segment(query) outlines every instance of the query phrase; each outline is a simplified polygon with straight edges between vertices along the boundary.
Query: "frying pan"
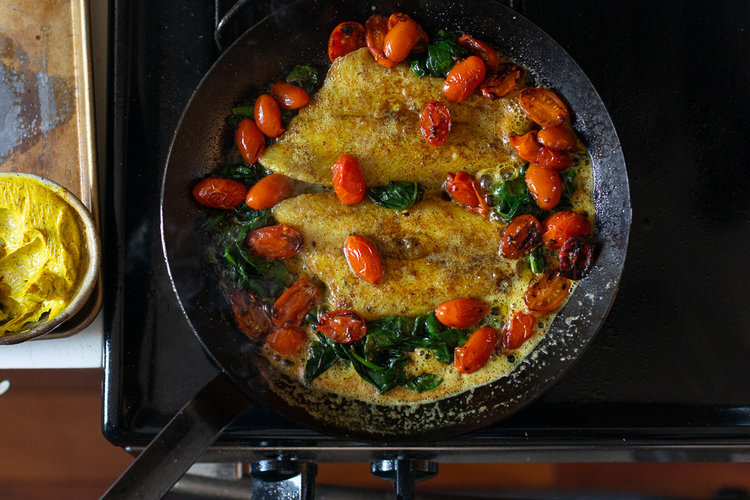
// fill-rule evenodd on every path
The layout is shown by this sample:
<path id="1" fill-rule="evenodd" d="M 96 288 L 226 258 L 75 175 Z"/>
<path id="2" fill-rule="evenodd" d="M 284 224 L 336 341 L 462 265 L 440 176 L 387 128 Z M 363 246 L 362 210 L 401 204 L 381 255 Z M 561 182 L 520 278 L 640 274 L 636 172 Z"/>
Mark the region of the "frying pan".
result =
<path id="1" fill-rule="evenodd" d="M 625 258 L 631 219 L 627 174 L 619 140 L 604 105 L 586 76 L 564 50 L 532 23 L 500 4 L 430 0 L 354 2 L 303 0 L 271 14 L 240 37 L 214 64 L 193 94 L 177 127 L 164 173 L 161 210 L 163 248 L 173 286 L 190 327 L 222 373 L 184 407 L 106 494 L 106 498 L 155 497 L 167 491 L 227 424 L 253 400 L 258 400 L 280 413 L 321 432 L 368 442 L 406 443 L 442 439 L 474 430 L 506 417 L 532 401 L 555 382 L 587 346 L 606 317 L 616 293 Z M 224 119 L 234 104 L 285 74 L 296 64 L 310 62 L 327 65 L 327 39 L 332 29 L 342 20 L 365 20 L 372 12 L 389 13 L 396 11 L 408 13 L 430 33 L 442 28 L 469 33 L 502 49 L 503 53 L 529 69 L 539 85 L 552 88 L 568 102 L 573 126 L 588 148 L 593 162 L 597 252 L 596 264 L 555 319 L 547 335 L 511 375 L 465 393 L 417 406 L 385 406 L 337 398 L 316 392 L 273 370 L 266 358 L 255 354 L 252 342 L 236 328 L 232 314 L 202 258 L 209 241 L 206 234 L 195 229 L 206 215 L 189 194 L 196 181 L 225 161 L 233 147 L 233 134 Z"/>

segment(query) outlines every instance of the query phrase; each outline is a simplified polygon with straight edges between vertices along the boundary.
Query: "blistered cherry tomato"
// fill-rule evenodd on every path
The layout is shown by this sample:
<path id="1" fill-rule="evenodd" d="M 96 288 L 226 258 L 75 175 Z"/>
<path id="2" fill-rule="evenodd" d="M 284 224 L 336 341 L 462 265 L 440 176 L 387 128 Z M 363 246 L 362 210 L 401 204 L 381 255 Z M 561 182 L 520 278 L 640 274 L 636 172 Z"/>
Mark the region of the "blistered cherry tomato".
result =
<path id="1" fill-rule="evenodd" d="M 374 14 L 366 21 L 366 44 L 370 52 L 379 64 L 385 67 L 389 68 L 395 65 L 396 63 L 388 59 L 384 52 L 385 37 L 388 32 L 388 19 L 382 15 Z"/>
<path id="2" fill-rule="evenodd" d="M 533 334 L 534 327 L 537 319 L 532 315 L 517 311 L 506 323 L 502 332 L 501 341 L 502 348 L 508 350 L 514 350 L 520 348 L 526 340 L 528 340 Z"/>
<path id="3" fill-rule="evenodd" d="M 320 332 L 326 337 L 336 342 L 347 344 L 355 342 L 361 339 L 365 336 L 367 330 L 365 321 L 353 311 L 349 310 L 336 310 L 322 315 L 319 320 L 317 326 L 316 331 Z"/>
<path id="4" fill-rule="evenodd" d="M 429 43 L 429 38 L 425 31 L 417 23 L 418 34 L 416 43 L 412 49 L 412 53 L 419 53 L 424 51 Z M 408 15 L 401 13 L 395 13 L 388 17 L 388 31 L 392 30 L 398 23 L 411 19 Z"/>
<path id="5" fill-rule="evenodd" d="M 380 256 L 374 245 L 366 238 L 360 235 L 348 235 L 343 250 L 344 254 L 349 265 L 353 272 L 366 282 L 376 285 L 382 281 L 383 275 L 383 268 Z"/>
<path id="6" fill-rule="evenodd" d="M 273 350 L 279 354 L 285 356 L 292 356 L 298 352 L 300 348 L 307 338 L 306 334 L 302 329 L 294 327 L 286 327 L 282 328 L 276 327 L 272 331 L 265 339 L 265 343 Z"/>
<path id="7" fill-rule="evenodd" d="M 463 298 L 453 299 L 442 303 L 436 308 L 435 313 L 439 322 L 447 326 L 454 328 L 465 328 L 475 324 L 485 317 L 489 310 L 489 306 L 486 302 L 466 297 L 468 298 Z"/>
<path id="8" fill-rule="evenodd" d="M 569 279 L 561 275 L 559 271 L 555 270 L 553 271 L 546 271 L 539 280 L 529 287 L 525 293 L 524 300 L 528 308 L 532 313 L 543 314 L 551 312 L 559 307 L 567 297 L 570 291 L 571 283 Z"/>
<path id="9" fill-rule="evenodd" d="M 567 278 L 575 280 L 579 280 L 585 276 L 589 271 L 593 262 L 593 246 L 589 238 L 582 236 L 573 236 L 563 243 L 559 255 L 560 273 Z"/>
<path id="10" fill-rule="evenodd" d="M 259 338 L 270 330 L 272 325 L 264 306 L 263 300 L 254 293 L 244 289 L 240 288 L 232 290 L 229 294 L 229 302 L 233 312 L 238 328 L 249 337 L 255 339 Z"/>
<path id="11" fill-rule="evenodd" d="M 282 126 L 280 108 L 275 99 L 269 94 L 262 94 L 256 99 L 254 107 L 254 117 L 257 127 L 268 137 L 277 137 L 285 130 Z"/>
<path id="12" fill-rule="evenodd" d="M 517 259 L 528 254 L 541 244 L 542 240 L 541 225 L 537 219 L 532 215 L 524 214 L 516 217 L 511 221 L 504 231 L 500 248 L 502 255 L 511 259 Z"/>
<path id="13" fill-rule="evenodd" d="M 365 195 L 366 191 L 366 187 L 365 180 L 358 162 L 353 156 L 346 154 L 342 154 L 332 168 L 332 177 L 333 187 L 336 194 L 340 201 L 346 205 L 353 205 L 361 202 Z"/>
<path id="14" fill-rule="evenodd" d="M 537 138 L 537 130 L 531 130 L 531 131 L 521 136 L 513 136 L 509 137 L 509 143 L 518 153 L 521 158 L 532 163 L 536 162 L 540 147 Z"/>
<path id="15" fill-rule="evenodd" d="M 390 29 L 384 37 L 384 43 L 383 50 L 385 55 L 390 61 L 398 63 L 404 60 L 408 55 L 417 42 L 418 34 L 418 26 L 413 20 L 408 19 L 397 23 L 392 29 Z"/>
<path id="16" fill-rule="evenodd" d="M 481 58 L 477 56 L 470 56 L 455 64 L 446 77 L 443 88 L 443 93 L 446 99 L 451 102 L 458 102 L 465 99 L 481 84 L 485 77 L 486 72 L 485 65 Z"/>
<path id="17" fill-rule="evenodd" d="M 445 142 L 452 128 L 452 123 L 450 113 L 447 107 L 443 104 L 437 101 L 429 101 L 420 116 L 420 128 L 428 143 L 433 146 L 440 146 Z"/>
<path id="18" fill-rule="evenodd" d="M 566 151 L 550 149 L 550 148 L 543 146 L 539 150 L 536 162 L 542 168 L 559 171 L 566 169 L 572 165 L 572 156 Z"/>
<path id="19" fill-rule="evenodd" d="M 540 130 L 538 134 L 538 140 L 540 144 L 549 148 L 556 150 L 572 152 L 578 149 L 577 141 L 574 135 L 562 127 L 552 127 Z"/>
<path id="20" fill-rule="evenodd" d="M 470 175 L 462 171 L 455 174 L 449 174 L 446 183 L 446 190 L 452 198 L 469 209 L 479 214 L 486 214 L 488 207 L 484 200 L 479 183 Z"/>
<path id="21" fill-rule="evenodd" d="M 500 61 L 498 54 L 491 46 L 477 39 L 466 34 L 464 34 L 458 38 L 458 44 L 466 49 L 474 55 L 480 57 L 485 64 L 487 70 L 493 70 L 499 65 Z"/>
<path id="22" fill-rule="evenodd" d="M 248 190 L 245 202 L 249 207 L 258 210 L 270 208 L 288 197 L 292 190 L 293 184 L 292 180 L 281 174 L 271 174 L 262 178 Z"/>
<path id="23" fill-rule="evenodd" d="M 515 63 L 503 63 L 498 66 L 497 70 L 485 78 L 480 87 L 482 95 L 494 100 L 505 96 L 514 90 L 523 78 L 523 68 Z"/>
<path id="24" fill-rule="evenodd" d="M 328 54 L 331 61 L 333 61 L 337 58 L 343 56 L 360 48 L 365 46 L 365 28 L 359 22 L 343 22 L 334 29 L 329 38 L 328 45 Z"/>
<path id="25" fill-rule="evenodd" d="M 569 118 L 569 113 L 567 108 L 561 99 L 551 91 L 541 88 L 527 88 L 522 90 L 519 96 L 519 102 L 522 108 L 530 119 L 543 127 L 556 127 L 565 123 Z"/>
<path id="26" fill-rule="evenodd" d="M 199 203 L 208 207 L 227 210 L 235 208 L 242 203 L 236 200 L 244 200 L 247 190 L 244 184 L 234 180 L 223 178 L 209 177 L 198 182 L 192 190 L 193 197 Z"/>
<path id="27" fill-rule="evenodd" d="M 273 260 L 287 259 L 298 253 L 303 243 L 303 239 L 300 233 L 294 229 L 284 224 L 280 224 L 261 228 L 251 231 L 246 238 L 246 243 L 249 249 L 255 254 L 266 259 Z"/>
<path id="28" fill-rule="evenodd" d="M 564 210 L 551 215 L 543 222 L 543 229 L 542 240 L 545 245 L 551 248 L 560 248 L 564 242 L 574 236 L 588 236 L 590 233 L 590 225 L 587 219 L 582 215 L 568 210 Z"/>
<path id="29" fill-rule="evenodd" d="M 255 163 L 263 152 L 265 148 L 265 136 L 253 120 L 247 118 L 240 121 L 235 132 L 235 142 L 242 157 L 246 163 L 251 165 Z"/>
<path id="30" fill-rule="evenodd" d="M 483 326 L 472 333 L 468 340 L 463 346 L 455 348 L 454 355 L 454 366 L 459 372 L 468 374 L 476 371 L 487 363 L 497 344 L 498 338 L 496 330 L 489 326 Z"/>
<path id="31" fill-rule="evenodd" d="M 309 279 L 303 277 L 296 280 L 294 284 L 283 292 L 273 304 L 272 313 L 272 322 L 278 327 L 295 327 L 300 326 L 306 316 L 317 304 L 320 298 L 320 291 L 317 285 Z"/>
<path id="32" fill-rule="evenodd" d="M 278 103 L 281 108 L 289 110 L 301 108 L 309 103 L 309 96 L 307 92 L 300 87 L 287 82 L 278 81 L 272 86 L 271 93 Z"/>
<path id="33" fill-rule="evenodd" d="M 532 162 L 528 168 L 525 175 L 525 182 L 532 196 L 539 207 L 546 210 L 551 210 L 558 204 L 561 198 L 563 189 L 561 177 L 556 171 L 543 168 Z"/>

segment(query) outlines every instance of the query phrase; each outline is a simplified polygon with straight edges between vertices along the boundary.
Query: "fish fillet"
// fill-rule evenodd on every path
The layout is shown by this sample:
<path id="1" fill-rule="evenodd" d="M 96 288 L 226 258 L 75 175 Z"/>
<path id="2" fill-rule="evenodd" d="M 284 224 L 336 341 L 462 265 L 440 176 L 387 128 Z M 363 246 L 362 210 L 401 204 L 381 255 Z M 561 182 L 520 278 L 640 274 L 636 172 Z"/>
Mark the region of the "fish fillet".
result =
<path id="1" fill-rule="evenodd" d="M 513 96 L 492 101 L 475 93 L 460 103 L 448 103 L 442 95 L 442 79 L 429 77 L 417 78 L 404 63 L 388 70 L 379 65 L 365 48 L 336 59 L 330 69 L 323 86 L 291 122 L 287 130 L 276 143 L 270 146 L 259 160 L 266 168 L 299 180 L 327 186 L 331 186 L 331 168 L 341 153 L 352 154 L 359 160 L 367 185 L 382 185 L 393 180 L 418 181 L 429 189 L 439 189 L 449 172 L 463 171 L 473 174 L 485 169 L 517 169 L 523 162 L 508 144 L 508 136 L 527 132 L 531 125 Z M 453 126 L 445 144 L 437 147 L 428 145 L 420 130 L 419 117 L 427 102 L 433 100 L 443 102 L 450 110 Z"/>
<path id="2" fill-rule="evenodd" d="M 277 222 L 296 228 L 304 237 L 304 244 L 293 265 L 313 274 L 326 284 L 333 309 L 353 309 L 367 320 L 390 315 L 414 316 L 429 312 L 442 302 L 455 298 L 469 296 L 480 298 L 496 292 L 500 281 L 511 272 L 506 261 L 497 255 L 502 232 L 500 227 L 454 203 L 435 197 L 421 201 L 406 211 L 383 208 L 367 200 L 353 206 L 343 205 L 332 192 L 301 195 L 281 202 L 272 209 Z M 354 274 L 343 255 L 342 247 L 349 234 L 358 234 L 366 237 L 376 246 L 383 262 L 384 275 L 380 285 L 369 284 Z"/>

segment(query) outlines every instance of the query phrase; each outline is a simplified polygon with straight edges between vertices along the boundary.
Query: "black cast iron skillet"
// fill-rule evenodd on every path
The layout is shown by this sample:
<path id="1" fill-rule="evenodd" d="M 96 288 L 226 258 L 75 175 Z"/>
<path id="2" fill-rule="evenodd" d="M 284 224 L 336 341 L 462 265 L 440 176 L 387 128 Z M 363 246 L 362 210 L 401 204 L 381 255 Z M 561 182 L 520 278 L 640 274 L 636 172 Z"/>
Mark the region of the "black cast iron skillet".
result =
<path id="1" fill-rule="evenodd" d="M 575 62 L 541 30 L 515 12 L 495 2 L 455 3 L 445 0 L 350 2 L 305 0 L 275 12 L 248 31 L 222 55 L 200 83 L 183 114 L 174 137 L 164 175 L 162 206 L 162 231 L 164 251 L 175 290 L 191 328 L 223 373 L 207 386 L 175 418 L 109 491 L 107 497 L 161 496 L 172 485 L 229 422 L 254 399 L 311 428 L 348 439 L 395 444 L 442 439 L 474 430 L 506 417 L 528 404 L 556 381 L 592 339 L 605 318 L 614 299 L 625 258 L 631 215 L 626 169 L 616 132 L 599 96 Z M 539 85 L 551 87 L 568 102 L 575 129 L 587 146 L 594 165 L 597 256 L 595 266 L 575 291 L 536 350 L 511 375 L 468 393 L 414 407 L 382 407 L 355 401 L 338 400 L 312 390 L 275 372 L 263 357 L 255 354 L 252 343 L 236 328 L 231 312 L 201 258 L 209 239 L 195 228 L 207 215 L 192 199 L 191 190 L 196 181 L 224 162 L 233 147 L 232 132 L 224 120 L 235 103 L 282 76 L 296 64 L 308 62 L 327 64 L 327 39 L 332 29 L 342 20 L 364 20 L 373 12 L 388 14 L 395 11 L 408 13 L 431 34 L 442 28 L 469 33 L 496 46 L 530 70 Z"/>

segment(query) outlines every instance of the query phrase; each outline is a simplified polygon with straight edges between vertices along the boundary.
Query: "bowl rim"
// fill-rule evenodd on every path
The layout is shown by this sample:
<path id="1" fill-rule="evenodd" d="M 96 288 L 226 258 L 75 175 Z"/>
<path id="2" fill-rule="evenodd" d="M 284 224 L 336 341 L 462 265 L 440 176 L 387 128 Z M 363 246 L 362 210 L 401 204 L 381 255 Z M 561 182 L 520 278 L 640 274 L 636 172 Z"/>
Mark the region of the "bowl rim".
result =
<path id="1" fill-rule="evenodd" d="M 42 336 L 51 332 L 73 316 L 81 310 L 91 295 L 98 281 L 101 262 L 101 244 L 96 223 L 92 214 L 76 195 L 68 189 L 54 181 L 35 174 L 19 172 L 5 172 L 0 174 L 0 179 L 4 177 L 18 177 L 27 178 L 40 183 L 58 195 L 73 208 L 82 221 L 88 254 L 88 266 L 81 280 L 80 286 L 70 302 L 61 313 L 54 318 L 25 331 L 19 333 L 0 336 L 0 345 L 16 344 Z"/>

